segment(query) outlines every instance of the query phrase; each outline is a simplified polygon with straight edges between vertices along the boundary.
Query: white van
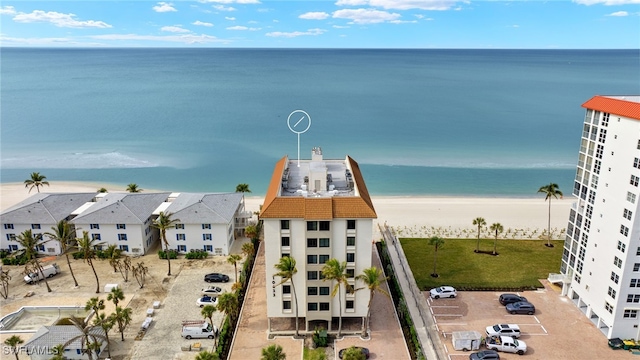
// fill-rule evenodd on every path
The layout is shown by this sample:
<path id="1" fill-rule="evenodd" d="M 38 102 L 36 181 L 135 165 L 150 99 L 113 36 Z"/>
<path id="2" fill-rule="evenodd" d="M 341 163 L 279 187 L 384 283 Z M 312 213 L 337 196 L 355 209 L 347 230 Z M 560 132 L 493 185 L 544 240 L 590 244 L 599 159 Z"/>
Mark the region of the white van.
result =
<path id="1" fill-rule="evenodd" d="M 42 273 L 41 275 L 40 270 L 30 273 L 24 277 L 24 281 L 28 284 L 36 283 L 42 279 L 42 274 L 44 274 L 44 276 L 48 278 L 60 273 L 60 267 L 55 263 L 53 264 L 42 267 Z"/>
<path id="2" fill-rule="evenodd" d="M 214 339 L 218 333 L 218 329 L 214 326 L 212 327 L 210 323 L 203 320 L 198 320 L 196 321 L 183 321 L 182 326 L 182 331 L 181 336 L 186 339 L 199 338 L 205 338 Z"/>

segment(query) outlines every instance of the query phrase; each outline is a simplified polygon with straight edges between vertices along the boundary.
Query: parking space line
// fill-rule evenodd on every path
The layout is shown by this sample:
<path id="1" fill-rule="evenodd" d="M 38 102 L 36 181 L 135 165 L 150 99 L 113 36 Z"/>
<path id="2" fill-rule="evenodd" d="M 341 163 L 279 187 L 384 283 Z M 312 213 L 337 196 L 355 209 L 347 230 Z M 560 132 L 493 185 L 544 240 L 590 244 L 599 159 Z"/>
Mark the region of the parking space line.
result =
<path id="1" fill-rule="evenodd" d="M 459 306 L 455 306 L 439 305 L 432 305 L 431 308 L 459 308 Z"/>
<path id="2" fill-rule="evenodd" d="M 535 316 L 533 316 L 536 321 L 540 324 L 540 322 L 538 318 L 536 317 L 538 316 L 533 315 Z"/>
<path id="3" fill-rule="evenodd" d="M 468 325 L 468 323 L 441 323 L 441 325 Z"/>
<path id="4" fill-rule="evenodd" d="M 434 316 L 458 316 L 460 317 L 465 315 L 457 314 L 434 314 Z"/>
<path id="5" fill-rule="evenodd" d="M 546 334 L 548 334 L 547 330 L 543 327 L 545 326 L 540 325 L 542 329 L 545 333 Z"/>

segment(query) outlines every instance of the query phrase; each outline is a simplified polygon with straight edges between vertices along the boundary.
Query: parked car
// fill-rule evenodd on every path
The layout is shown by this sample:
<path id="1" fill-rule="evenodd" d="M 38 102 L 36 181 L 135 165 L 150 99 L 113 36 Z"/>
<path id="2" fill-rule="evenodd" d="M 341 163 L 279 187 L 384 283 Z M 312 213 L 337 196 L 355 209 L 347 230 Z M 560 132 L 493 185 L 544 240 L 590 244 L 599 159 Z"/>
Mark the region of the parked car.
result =
<path id="1" fill-rule="evenodd" d="M 206 282 L 228 282 L 230 278 L 226 275 L 218 273 L 211 273 L 205 275 L 204 280 Z"/>
<path id="2" fill-rule="evenodd" d="M 472 360 L 499 360 L 500 358 L 499 353 L 494 350 L 484 350 L 482 351 L 481 351 L 470 354 L 469 359 Z"/>
<path id="3" fill-rule="evenodd" d="M 510 293 L 505 293 L 500 295 L 499 300 L 499 301 L 501 305 L 506 305 L 510 303 L 520 302 L 523 301 L 528 301 L 525 297 Z"/>
<path id="4" fill-rule="evenodd" d="M 222 291 L 223 290 L 219 287 L 215 286 L 209 286 L 209 287 L 202 289 L 202 294 L 205 295 L 215 296 L 219 295 Z"/>
<path id="5" fill-rule="evenodd" d="M 217 298 L 206 295 L 198 299 L 196 303 L 197 303 L 198 306 L 203 307 L 206 305 L 214 305 L 214 307 L 217 303 Z"/>
<path id="6" fill-rule="evenodd" d="M 515 324 L 498 324 L 486 327 L 486 332 L 487 336 L 510 336 L 516 338 L 520 338 L 521 332 L 519 326 Z"/>
<path id="7" fill-rule="evenodd" d="M 535 312 L 535 306 L 532 304 L 528 302 L 514 302 L 516 303 L 511 303 L 506 305 L 506 311 L 512 314 L 524 314 L 533 315 Z"/>
<path id="8" fill-rule="evenodd" d="M 430 290 L 430 297 L 436 299 L 443 297 L 441 298 L 454 298 L 458 295 L 456 289 L 450 286 L 439 286 L 441 287 L 434 288 Z"/>
<path id="9" fill-rule="evenodd" d="M 485 344 L 488 350 L 493 350 L 514 353 L 519 355 L 523 355 L 527 350 L 527 346 L 524 341 L 520 341 L 508 336 L 493 336 L 487 338 Z"/>
<path id="10" fill-rule="evenodd" d="M 358 349 L 364 354 L 366 359 L 369 359 L 370 353 L 368 348 L 360 347 L 356 346 L 352 346 L 353 348 Z M 343 348 L 345 349 L 341 349 L 338 354 L 339 358 L 339 359 L 343 359 L 343 355 L 346 350 L 350 348 Z"/>

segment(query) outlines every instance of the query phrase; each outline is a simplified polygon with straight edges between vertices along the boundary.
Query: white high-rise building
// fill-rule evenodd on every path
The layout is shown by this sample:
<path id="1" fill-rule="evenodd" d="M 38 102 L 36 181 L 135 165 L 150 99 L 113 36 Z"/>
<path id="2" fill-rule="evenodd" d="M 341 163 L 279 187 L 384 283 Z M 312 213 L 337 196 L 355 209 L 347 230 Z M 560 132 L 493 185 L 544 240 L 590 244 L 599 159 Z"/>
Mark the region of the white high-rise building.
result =
<path id="1" fill-rule="evenodd" d="M 349 155 L 343 160 L 324 160 L 321 148 L 313 148 L 311 160 L 290 160 L 285 156 L 276 163 L 260 216 L 263 221 L 267 299 L 267 312 L 270 334 L 276 330 L 272 325 L 274 319 L 287 318 L 293 324 L 297 296 L 298 314 L 301 332 L 313 331 L 317 326 L 333 332 L 339 329 L 331 323 L 342 315 L 344 333 L 346 320 L 360 325 L 368 312 L 369 290 L 359 281 L 357 285 L 354 278 L 372 265 L 372 243 L 373 219 L 377 217 L 358 165 Z M 346 275 L 351 285 L 362 289 L 348 295 L 344 289 L 332 296 L 336 282 L 322 279 L 322 269 L 326 261 L 333 258 L 346 263 Z M 292 277 L 293 285 L 289 281 L 281 285 L 282 279 L 274 275 L 278 272 L 275 266 L 283 256 L 290 256 L 297 261 L 297 274 Z M 362 329 L 358 326 L 354 331 L 359 333 Z"/>
<path id="2" fill-rule="evenodd" d="M 576 199 L 571 209 L 561 266 L 563 277 L 563 291 L 607 338 L 640 338 L 640 220 L 640 187 L 640 96 L 596 96 L 582 105 L 586 110 L 573 193 Z"/>

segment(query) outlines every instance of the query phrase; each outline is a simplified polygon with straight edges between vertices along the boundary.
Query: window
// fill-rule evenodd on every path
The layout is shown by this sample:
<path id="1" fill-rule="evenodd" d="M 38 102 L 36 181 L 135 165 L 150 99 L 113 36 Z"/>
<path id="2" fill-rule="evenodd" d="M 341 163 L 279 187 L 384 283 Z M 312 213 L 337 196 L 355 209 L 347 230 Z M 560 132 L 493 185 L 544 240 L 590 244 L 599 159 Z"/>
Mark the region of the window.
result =
<path id="1" fill-rule="evenodd" d="M 633 269 L 634 272 L 636 272 L 640 271 L 640 263 L 635 263 Z"/>
<path id="2" fill-rule="evenodd" d="M 179 241 L 181 240 L 184 241 L 186 240 L 186 234 L 182 233 L 178 234 L 176 234 L 176 240 Z"/>
<path id="3" fill-rule="evenodd" d="M 346 256 L 346 260 L 348 263 L 352 263 L 355 262 L 355 253 L 347 253 Z"/>
<path id="4" fill-rule="evenodd" d="M 202 224 L 202 229 L 211 229 L 211 224 Z"/>
<path id="5" fill-rule="evenodd" d="M 614 265 L 615 265 L 619 268 L 621 268 L 622 264 L 622 260 L 616 256 L 615 258 L 614 256 Z"/>
<path id="6" fill-rule="evenodd" d="M 90 224 L 90 229 L 99 229 L 99 224 Z"/>
<path id="7" fill-rule="evenodd" d="M 621 235 L 622 233 L 625 237 L 628 236 L 629 230 L 629 228 L 624 225 L 621 225 L 620 231 Z"/>
<path id="8" fill-rule="evenodd" d="M 611 280 L 615 282 L 614 283 L 618 284 L 619 282 L 619 275 L 618 275 L 614 272 L 612 272 L 611 275 Z"/>
<path id="9" fill-rule="evenodd" d="M 318 256 L 316 255 L 307 255 L 307 264 L 317 264 L 318 262 Z"/>
<path id="10" fill-rule="evenodd" d="M 320 295 L 330 295 L 330 288 L 328 287 L 320 287 L 319 290 Z"/>
<path id="11" fill-rule="evenodd" d="M 596 158 L 601 159 L 602 159 L 604 148 L 604 146 L 600 144 L 597 145 L 596 154 Z"/>
<path id="12" fill-rule="evenodd" d="M 634 294 L 629 294 L 627 297 L 627 303 L 639 303 L 640 301 L 640 295 Z"/>
<path id="13" fill-rule="evenodd" d="M 605 129 L 600 129 L 599 137 L 598 140 L 600 143 L 604 143 L 606 139 L 607 130 Z"/>
<path id="14" fill-rule="evenodd" d="M 346 269 L 346 274 L 347 278 L 354 278 L 355 274 L 355 270 L 353 269 Z"/>
<path id="15" fill-rule="evenodd" d="M 282 247 L 286 247 L 290 246 L 290 237 L 281 237 L 281 245 Z"/>
<path id="16" fill-rule="evenodd" d="M 585 231 L 589 231 L 590 229 L 590 227 L 591 221 L 587 219 L 585 219 L 584 228 Z"/>
<path id="17" fill-rule="evenodd" d="M 121 245 L 120 244 L 119 249 L 124 252 L 128 252 L 129 251 L 128 246 L 129 245 Z"/>
<path id="18" fill-rule="evenodd" d="M 318 280 L 318 271 L 307 271 L 307 280 Z"/>
<path id="19" fill-rule="evenodd" d="M 355 237 L 347 237 L 347 246 L 355 246 Z"/>
<path id="20" fill-rule="evenodd" d="M 285 294 L 291 294 L 291 285 L 282 285 L 282 293 Z"/>
<path id="21" fill-rule="evenodd" d="M 617 249 L 624 253 L 625 252 L 626 244 L 625 244 L 620 241 L 618 241 Z"/>
<path id="22" fill-rule="evenodd" d="M 605 302 L 605 309 L 610 313 L 614 312 L 613 311 L 613 306 L 607 302 Z"/>
<path id="23" fill-rule="evenodd" d="M 321 302 L 320 304 L 319 302 L 320 311 L 329 311 L 330 307 L 329 309 L 329 303 L 327 302 Z"/>
<path id="24" fill-rule="evenodd" d="M 16 240 L 16 235 L 14 234 L 7 234 L 7 236 L 6 234 L 7 240 L 14 241 Z M 10 245 L 10 247 L 15 246 L 17 251 L 17 245 Z"/>
<path id="25" fill-rule="evenodd" d="M 178 245 L 177 248 L 178 252 L 186 252 L 187 250 L 187 249 L 186 245 Z"/>
<path id="26" fill-rule="evenodd" d="M 288 253 L 283 253 L 282 252 L 281 257 L 288 257 L 291 255 Z"/>
<path id="27" fill-rule="evenodd" d="M 627 201 L 632 202 L 630 203 L 634 204 L 636 199 L 636 194 L 629 192 L 627 194 Z"/>
<path id="28" fill-rule="evenodd" d="M 346 309 L 349 310 L 353 310 L 354 308 L 354 301 L 352 300 L 347 300 L 346 303 Z"/>
<path id="29" fill-rule="evenodd" d="M 638 310 L 626 309 L 624 312 L 623 317 L 626 318 L 637 318 L 637 316 Z"/>
<path id="30" fill-rule="evenodd" d="M 308 238 L 307 241 L 307 247 L 318 247 L 318 240 L 315 238 Z"/>
<path id="31" fill-rule="evenodd" d="M 356 220 L 347 220 L 347 229 L 350 230 L 355 230 L 356 228 Z"/>
<path id="32" fill-rule="evenodd" d="M 290 228 L 290 221 L 288 220 L 280 220 L 280 226 L 281 230 L 289 230 Z"/>
<path id="33" fill-rule="evenodd" d="M 283 304 L 282 307 L 283 305 L 283 310 L 289 310 L 293 309 L 291 308 L 292 302 L 290 300 L 286 300 L 281 304 Z"/>
<path id="34" fill-rule="evenodd" d="M 127 234 L 118 234 L 118 240 L 125 241 L 127 240 Z"/>
<path id="35" fill-rule="evenodd" d="M 320 221 L 319 223 L 319 227 L 320 231 L 329 231 L 330 229 L 330 221 Z"/>
<path id="36" fill-rule="evenodd" d="M 309 296 L 313 296 L 318 295 L 318 287 L 308 287 L 307 295 Z"/>
<path id="37" fill-rule="evenodd" d="M 175 224 L 175 229 L 182 229 L 186 228 L 184 226 L 184 224 Z"/>
<path id="38" fill-rule="evenodd" d="M 625 208 L 623 212 L 623 217 L 628 220 L 631 220 L 632 215 L 632 211 Z"/>
<path id="39" fill-rule="evenodd" d="M 318 222 L 316 221 L 307 221 L 307 231 L 317 231 L 318 229 Z"/>
<path id="40" fill-rule="evenodd" d="M 14 225 L 12 224 L 4 224 L 4 229 L 14 229 Z"/>
<path id="41" fill-rule="evenodd" d="M 329 255 L 319 255 L 318 262 L 320 264 L 325 264 L 329 259 L 330 258 Z"/>
<path id="42" fill-rule="evenodd" d="M 588 219 L 591 219 L 592 217 L 593 210 L 593 206 L 589 204 L 587 204 L 586 210 L 585 214 Z"/>
<path id="43" fill-rule="evenodd" d="M 616 290 L 615 290 L 611 287 L 609 287 L 608 291 L 608 295 L 611 296 L 614 300 L 616 296 Z"/>
<path id="44" fill-rule="evenodd" d="M 126 229 L 126 224 L 116 224 L 116 229 Z"/>
<path id="45" fill-rule="evenodd" d="M 319 241 L 319 246 L 322 247 L 329 247 L 330 245 L 330 239 L 328 238 L 320 238 Z"/>
<path id="46" fill-rule="evenodd" d="M 603 127 L 607 127 L 608 125 L 610 114 L 608 113 L 603 113 L 602 121 L 602 125 Z"/>
<path id="47" fill-rule="evenodd" d="M 640 169 L 640 158 L 636 157 L 635 159 L 634 157 L 633 167 L 636 168 Z"/>
<path id="48" fill-rule="evenodd" d="M 587 246 L 588 240 L 588 235 L 585 231 L 585 233 L 582 233 L 581 241 L 581 245 L 585 247 Z"/>
<path id="49" fill-rule="evenodd" d="M 41 228 L 40 224 L 31 224 L 31 229 L 41 229 Z"/>
<path id="50" fill-rule="evenodd" d="M 594 191 L 592 190 L 590 190 L 589 193 L 589 197 L 588 201 L 590 204 L 594 204 L 595 200 L 595 195 L 596 195 Z"/>
<path id="51" fill-rule="evenodd" d="M 307 308 L 308 306 L 308 311 L 317 311 L 318 309 L 318 303 L 308 303 L 307 306 L 308 304 Z"/>
<path id="52" fill-rule="evenodd" d="M 203 236 L 203 240 L 208 241 L 206 240 L 211 241 L 212 241 L 212 234 L 206 233 L 208 234 L 202 234 Z"/>
<path id="53" fill-rule="evenodd" d="M 640 287 L 640 279 L 631 279 L 630 281 L 630 285 L 628 286 L 633 287 Z"/>
<path id="54" fill-rule="evenodd" d="M 91 234 L 92 236 L 92 240 L 95 240 L 100 241 L 101 239 L 101 235 L 99 234 Z"/>
<path id="55" fill-rule="evenodd" d="M 631 175 L 630 184 L 636 187 L 638 187 L 640 181 L 640 177 L 633 175 Z"/>
<path id="56" fill-rule="evenodd" d="M 203 248 L 204 251 L 209 252 L 213 252 L 213 246 L 211 245 L 204 245 Z"/>

